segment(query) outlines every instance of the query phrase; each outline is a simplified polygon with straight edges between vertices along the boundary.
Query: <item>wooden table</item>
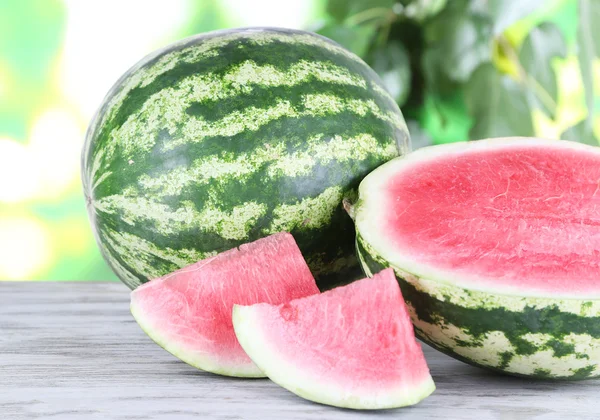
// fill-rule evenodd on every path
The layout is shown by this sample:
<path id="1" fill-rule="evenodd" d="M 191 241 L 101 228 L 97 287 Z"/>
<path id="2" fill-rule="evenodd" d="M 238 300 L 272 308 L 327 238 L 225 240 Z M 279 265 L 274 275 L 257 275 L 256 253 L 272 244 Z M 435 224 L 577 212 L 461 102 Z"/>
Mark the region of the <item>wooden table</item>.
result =
<path id="1" fill-rule="evenodd" d="M 151 341 L 136 324 L 128 310 L 129 296 L 127 288 L 119 283 L 16 283 L 0 282 L 0 419 L 162 419 L 166 420 L 197 419 L 403 419 L 568 419 L 600 419 L 600 381 L 562 382 L 533 381 L 494 374 L 456 361 L 424 346 L 425 353 L 437 387 L 434 394 L 416 406 L 401 409 L 376 412 L 361 412 L 334 408 L 305 401 L 265 379 L 234 379 L 201 372 L 179 361 Z"/>

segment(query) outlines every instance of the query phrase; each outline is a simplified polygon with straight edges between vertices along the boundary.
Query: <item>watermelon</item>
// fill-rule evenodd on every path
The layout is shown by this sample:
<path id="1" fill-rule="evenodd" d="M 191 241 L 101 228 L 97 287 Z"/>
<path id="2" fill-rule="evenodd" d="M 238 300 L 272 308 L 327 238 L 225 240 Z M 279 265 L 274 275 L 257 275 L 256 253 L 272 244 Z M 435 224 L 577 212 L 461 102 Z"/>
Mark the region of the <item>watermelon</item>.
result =
<path id="1" fill-rule="evenodd" d="M 356 222 L 358 255 L 367 274 L 392 266 L 400 282 L 418 337 L 438 349 L 465 362 L 511 374 L 545 378 L 579 379 L 600 376 L 600 149 L 571 142 L 520 138 L 507 138 L 429 147 L 383 165 L 366 177 L 360 186 L 358 203 L 349 209 Z"/>
<path id="2" fill-rule="evenodd" d="M 231 317 L 233 303 L 246 304 L 261 302 L 276 304 L 320 292 L 293 238 L 289 233 L 280 233 L 249 243 L 194 264 L 140 286 L 131 293 L 131 312 L 142 329 L 158 344 L 183 361 L 202 370 L 228 376 L 263 377 L 262 373 L 243 351 L 235 337 Z"/>
<path id="3" fill-rule="evenodd" d="M 262 303 L 249 306 L 234 305 L 233 322 L 236 335 L 243 348 L 250 357 L 269 378 L 286 389 L 308 400 L 336 406 L 357 409 L 375 409 L 392 408 L 415 404 L 431 394 L 435 388 L 420 346 L 416 341 L 412 325 L 393 271 L 389 268 L 369 278 L 319 294 L 276 305 Z"/>
<path id="4" fill-rule="evenodd" d="M 82 155 L 82 177 L 89 216 L 102 254 L 119 278 L 131 288 L 228 249 L 280 231 L 292 232 L 322 288 L 344 279 L 358 278 L 360 271 L 353 247 L 354 227 L 341 208 L 342 198 L 355 197 L 359 182 L 370 170 L 408 150 L 409 136 L 402 114 L 374 72 L 358 57 L 329 40 L 313 33 L 273 28 L 248 28 L 213 32 L 180 41 L 147 56 L 126 73 L 109 92 L 90 125 Z"/>

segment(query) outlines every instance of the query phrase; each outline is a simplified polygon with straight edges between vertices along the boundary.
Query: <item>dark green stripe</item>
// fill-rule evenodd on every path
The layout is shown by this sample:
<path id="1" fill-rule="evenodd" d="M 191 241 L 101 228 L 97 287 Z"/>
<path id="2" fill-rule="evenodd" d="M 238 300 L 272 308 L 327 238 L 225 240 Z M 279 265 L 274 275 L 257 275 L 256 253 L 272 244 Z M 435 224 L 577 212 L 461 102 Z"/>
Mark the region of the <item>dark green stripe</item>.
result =
<path id="1" fill-rule="evenodd" d="M 205 101 L 201 103 L 193 103 L 186 112 L 192 117 L 200 117 L 205 120 L 211 122 L 217 121 L 237 111 L 252 107 L 263 108 L 274 105 L 280 101 L 289 101 L 299 113 L 306 111 L 301 99 L 305 94 L 321 94 L 330 95 L 344 99 L 365 100 L 373 99 L 369 92 L 361 87 L 324 82 L 311 77 L 293 86 L 277 86 L 273 87 L 254 85 L 252 91 L 225 98 L 215 102 L 211 101 Z"/>
<path id="2" fill-rule="evenodd" d="M 155 234 L 150 223 L 141 223 L 135 226 L 119 221 L 119 217 L 105 215 L 98 221 L 101 228 L 107 225 L 116 226 L 118 232 L 135 235 L 151 242 L 159 248 L 173 247 L 173 244 L 179 244 L 177 249 L 194 249 L 200 252 L 216 251 L 221 252 L 251 241 L 264 237 L 262 230 L 270 225 L 270 217 L 264 217 L 251 229 L 247 237 L 241 240 L 224 239 L 216 233 L 199 231 L 199 229 L 184 229 L 173 235 L 165 236 Z M 318 229 L 299 229 L 294 232 L 294 237 L 308 262 L 316 258 L 322 259 L 325 264 L 343 256 L 353 255 L 352 242 L 355 233 L 351 220 L 340 206 L 334 213 L 331 223 Z M 357 273 L 358 269 L 358 262 L 351 260 L 343 272 L 320 278 L 318 284 L 323 291 L 336 285 L 347 283 L 360 277 Z M 154 256 L 150 257 L 152 267 L 165 273 L 181 268 L 170 262 Z M 148 273 L 138 273 L 119 257 L 118 253 L 107 244 L 112 256 L 144 283 Z M 196 261 L 190 260 L 190 264 Z"/>
<path id="3" fill-rule="evenodd" d="M 257 46 L 247 39 L 238 39 L 219 49 L 217 56 L 193 63 L 179 63 L 173 68 L 160 75 L 149 84 L 143 87 L 136 87 L 129 92 L 111 120 L 101 127 L 93 146 L 90 150 L 90 156 L 94 155 L 94 150 L 102 149 L 110 139 L 109 134 L 113 129 L 121 126 L 129 116 L 138 112 L 148 97 L 166 88 L 172 87 L 185 77 L 196 74 L 224 74 L 248 59 L 259 65 L 274 65 L 273 57 L 277 57 L 277 70 L 284 71 L 301 60 L 330 63 L 347 68 L 352 73 L 360 76 L 367 80 L 378 77 L 365 65 L 341 54 L 335 54 L 324 48 L 299 44 L 290 44 L 277 41 L 268 44 Z M 371 96 L 383 109 L 397 106 L 389 100 L 371 91 Z M 182 47 L 167 51 L 166 53 L 184 48 L 195 42 L 200 44 L 203 40 L 196 40 Z M 144 68 L 152 67 L 160 57 L 146 64 Z M 102 112 L 103 114 L 110 110 L 105 107 Z"/>
<path id="4" fill-rule="evenodd" d="M 208 197 L 219 198 L 213 205 L 224 211 L 230 211 L 234 207 L 249 201 L 269 204 L 266 216 L 260 219 L 252 230 L 259 232 L 270 225 L 273 210 L 280 204 L 295 204 L 303 198 L 314 198 L 330 187 L 340 185 L 348 185 L 349 189 L 356 189 L 363 175 L 384 162 L 374 157 L 363 160 L 342 162 L 336 161 L 329 162 L 326 166 L 317 165 L 314 171 L 306 176 L 284 177 L 277 179 L 266 179 L 266 169 L 253 173 L 247 182 L 246 188 L 233 178 L 217 185 L 192 186 L 179 195 L 164 197 L 160 202 L 170 206 L 174 212 L 180 205 L 181 201 L 188 200 L 195 204 L 197 211 L 201 212 L 207 204 Z M 141 236 L 149 239 L 159 247 L 170 246 L 174 243 L 183 248 L 192 248 L 204 251 L 212 250 L 198 247 L 198 240 L 208 233 L 182 229 L 189 241 L 179 239 L 175 242 L 171 239 L 163 238 L 155 233 L 156 229 L 152 221 L 148 220 L 141 223 L 132 233 L 136 234 L 139 229 L 146 230 Z M 120 214 L 105 214 L 100 212 L 99 222 L 116 229 L 129 229 L 129 225 L 121 221 Z M 213 246 L 220 242 L 224 250 L 240 243 L 219 239 L 211 234 L 205 241 Z M 343 214 L 346 225 L 351 225 L 351 220 Z"/>
<path id="5" fill-rule="evenodd" d="M 323 141 L 327 141 L 337 134 L 346 140 L 363 133 L 370 133 L 382 147 L 395 141 L 390 125 L 382 122 L 372 115 L 360 117 L 351 112 L 347 111 L 336 115 L 335 121 L 331 118 L 315 117 L 283 118 L 272 122 L 251 133 L 243 132 L 234 136 L 218 136 L 206 138 L 201 143 L 184 144 L 167 151 L 162 151 L 162 143 L 168 136 L 167 132 L 162 132 L 162 137 L 148 155 L 141 157 L 133 156 L 135 164 L 130 165 L 127 158 L 118 151 L 116 156 L 111 160 L 107 170 L 120 175 L 111 177 L 96 187 L 95 195 L 96 199 L 120 193 L 127 187 L 136 185 L 137 180 L 143 175 L 157 177 L 175 168 L 189 168 L 195 158 L 214 155 L 238 157 L 241 153 L 251 153 L 267 144 L 275 145 L 284 142 L 288 153 L 306 150 L 306 139 L 321 132 L 324 136 Z M 365 175 L 384 161 L 375 158 L 362 162 L 348 162 L 334 169 Z M 295 198 L 310 195 L 311 192 L 293 196 L 299 192 L 297 187 L 292 191 L 282 191 L 275 181 L 268 181 L 274 185 L 276 196 L 285 198 L 283 203 L 288 203 Z M 187 192 L 181 195 L 181 199 L 198 200 L 210 188 L 194 186 L 189 187 Z M 265 180 L 266 166 L 248 181 L 246 185 L 262 185 Z M 234 197 L 243 192 L 239 187 L 239 181 L 231 180 L 232 187 L 222 186 L 224 193 L 230 194 L 235 191 Z M 301 179 L 299 183 L 292 181 L 292 184 L 302 184 L 314 193 L 318 190 L 316 182 Z M 325 168 L 319 167 L 312 171 L 318 178 L 327 175 Z M 261 202 L 274 201 L 268 198 L 273 192 L 262 194 Z M 261 193 L 254 188 L 248 188 L 248 194 Z M 248 200 L 240 198 L 240 203 Z M 286 187 L 291 184 L 284 181 Z"/>
<path id="6" fill-rule="evenodd" d="M 116 273 L 120 271 L 113 265 L 113 260 L 115 260 L 125 269 L 133 276 L 137 278 L 141 283 L 148 281 L 147 277 L 141 273 L 136 272 L 125 262 L 117 251 L 111 246 L 109 242 L 104 239 L 102 239 L 103 246 L 100 246 L 101 253 L 103 254 L 105 260 L 109 265 L 114 272 Z M 100 228 L 100 235 L 107 235 L 106 231 L 102 228 Z M 135 285 L 130 284 L 126 283 L 127 286 L 133 289 Z M 109 256 L 105 255 L 107 250 L 110 254 Z"/>
<path id="7" fill-rule="evenodd" d="M 129 116 L 138 112 L 147 97 L 162 90 L 173 86 L 186 77 L 196 74 L 214 74 L 218 75 L 227 73 L 244 61 L 251 60 L 260 65 L 270 65 L 279 64 L 275 67 L 281 71 L 286 71 L 300 60 L 331 63 L 348 68 L 351 72 L 362 76 L 368 79 L 371 75 L 366 68 L 355 61 L 342 55 L 335 55 L 324 48 L 299 44 L 292 45 L 276 41 L 264 45 L 258 46 L 247 39 L 237 39 L 218 49 L 217 55 L 198 62 L 190 63 L 180 62 L 173 68 L 160 75 L 148 85 L 143 87 L 137 87 L 131 90 L 112 120 L 107 122 L 108 127 L 120 127 Z M 152 63 L 143 67 L 148 68 Z"/>

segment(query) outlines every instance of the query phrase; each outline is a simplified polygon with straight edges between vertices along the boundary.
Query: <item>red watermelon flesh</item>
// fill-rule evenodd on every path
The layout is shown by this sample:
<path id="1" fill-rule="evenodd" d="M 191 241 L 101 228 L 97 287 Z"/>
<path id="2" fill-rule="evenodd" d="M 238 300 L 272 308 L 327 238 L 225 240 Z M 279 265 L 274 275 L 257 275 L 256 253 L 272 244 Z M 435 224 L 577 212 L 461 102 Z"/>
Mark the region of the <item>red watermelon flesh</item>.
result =
<path id="1" fill-rule="evenodd" d="M 200 369 L 215 373 L 231 376 L 264 377 L 262 373 L 242 350 L 234 334 L 231 316 L 234 303 L 246 305 L 262 302 L 277 304 L 297 298 L 319 293 L 314 279 L 291 234 L 279 233 L 222 253 L 214 257 L 201 261 L 138 287 L 131 294 L 131 312 L 144 331 L 156 342 L 168 351 L 185 362 Z"/>
<path id="2" fill-rule="evenodd" d="M 375 276 L 316 295 L 294 300 L 281 305 L 259 304 L 248 306 L 235 306 L 233 316 L 236 335 L 245 351 L 271 380 L 301 397 L 321 403 L 350 408 L 374 409 L 398 407 L 417 403 L 430 394 L 435 388 L 420 346 L 415 339 L 413 328 L 396 279 L 391 269 L 386 269 Z"/>
<path id="3" fill-rule="evenodd" d="M 361 221 L 361 235 L 368 236 L 367 241 L 388 252 L 384 257 L 394 265 L 420 277 L 457 283 L 466 288 L 563 297 L 600 296 L 600 149 L 569 142 L 518 138 L 514 139 L 488 140 L 424 149 L 377 169 L 361 188 L 361 192 L 370 196 L 377 206 L 360 212 L 369 216 L 367 220 Z"/>

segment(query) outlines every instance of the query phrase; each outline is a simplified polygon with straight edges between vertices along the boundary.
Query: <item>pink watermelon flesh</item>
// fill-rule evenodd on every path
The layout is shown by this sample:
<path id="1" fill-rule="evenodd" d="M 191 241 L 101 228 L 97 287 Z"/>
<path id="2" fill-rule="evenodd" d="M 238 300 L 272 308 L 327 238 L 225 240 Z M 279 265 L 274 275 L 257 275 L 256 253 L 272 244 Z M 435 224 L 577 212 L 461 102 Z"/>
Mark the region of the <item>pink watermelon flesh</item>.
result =
<path id="1" fill-rule="evenodd" d="M 469 149 L 461 153 L 449 153 L 428 159 L 415 159 L 403 166 L 386 182 L 385 201 L 380 205 L 386 212 L 383 232 L 399 251 L 425 271 L 429 267 L 444 271 L 440 276 L 459 279 L 467 285 L 537 291 L 550 294 L 587 296 L 600 293 L 600 152 L 571 146 L 569 142 L 542 142 L 505 145 L 500 143 Z"/>
<path id="2" fill-rule="evenodd" d="M 263 375 L 241 348 L 234 334 L 231 317 L 233 305 L 237 303 L 246 305 L 261 302 L 276 304 L 297 298 L 319 293 L 316 283 L 291 234 L 279 233 L 222 253 L 214 257 L 201 261 L 139 287 L 131 293 L 131 311 L 138 323 L 151 338 L 171 353 L 187 363 L 204 370 L 225 375 L 259 377 Z"/>
<path id="3" fill-rule="evenodd" d="M 388 408 L 414 404 L 429 395 L 435 388 L 420 346 L 415 339 L 413 328 L 396 279 L 392 270 L 387 269 L 369 278 L 316 295 L 294 300 L 280 305 L 258 304 L 250 306 L 236 306 L 234 310 L 234 325 L 239 341 L 248 354 L 270 379 L 287 389 L 307 399 L 327 404 L 351 408 Z"/>

